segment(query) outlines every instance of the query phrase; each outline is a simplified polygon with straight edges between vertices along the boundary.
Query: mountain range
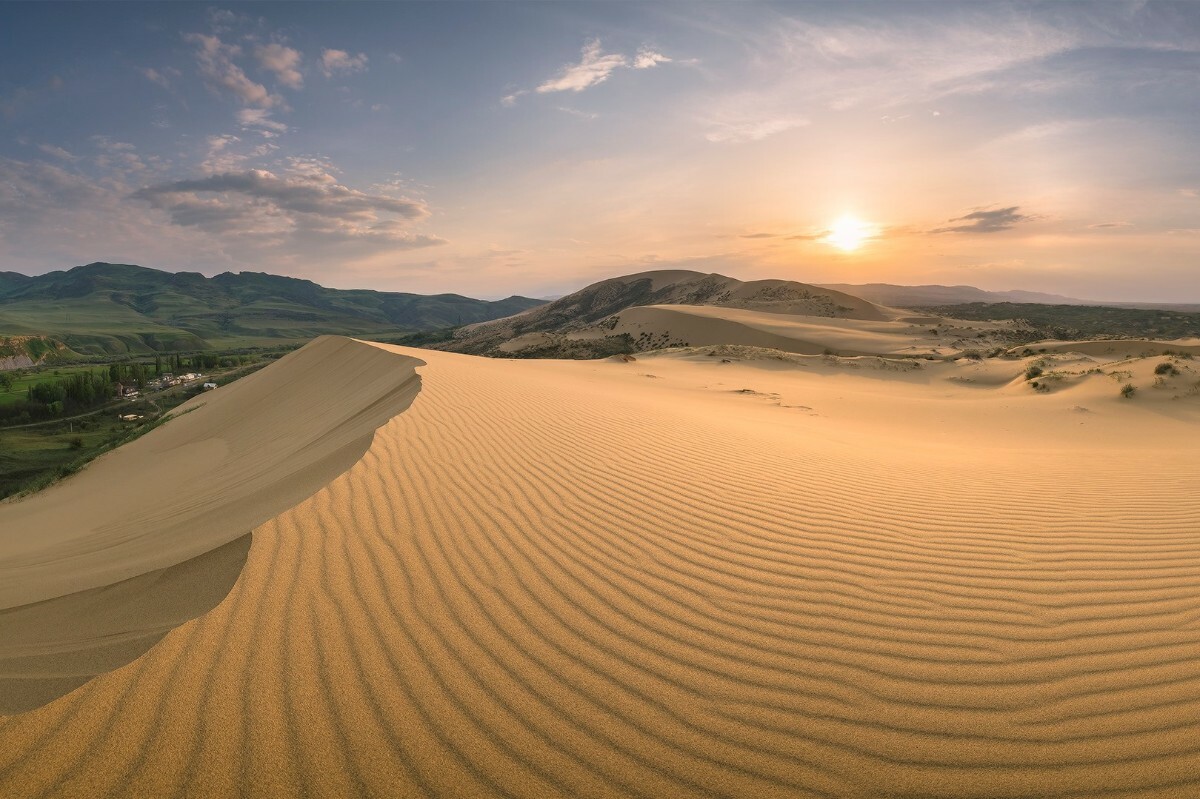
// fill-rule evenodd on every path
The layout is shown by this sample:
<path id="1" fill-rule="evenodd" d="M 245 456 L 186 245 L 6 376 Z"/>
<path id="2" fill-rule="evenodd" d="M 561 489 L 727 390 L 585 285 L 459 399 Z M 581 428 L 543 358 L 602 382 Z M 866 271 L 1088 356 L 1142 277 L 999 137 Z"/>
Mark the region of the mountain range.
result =
<path id="1" fill-rule="evenodd" d="M 305 341 L 321 334 L 366 335 L 395 335 L 421 330 L 461 325 L 508 316 L 541 305 L 544 301 L 516 296 L 497 301 L 484 301 L 455 294 L 423 295 L 406 293 L 329 289 L 307 280 L 253 272 L 223 273 L 211 278 L 192 272 L 172 273 L 129 264 L 94 263 L 35 276 L 0 271 L 0 337 L 42 336 L 62 344 L 71 352 L 88 355 L 203 349 L 275 344 L 285 341 Z"/>
<path id="2" fill-rule="evenodd" d="M 819 284 L 825 288 L 846 292 L 873 302 L 889 306 L 911 308 L 978 303 L 1009 303 L 1051 305 L 1078 305 L 1187 312 L 1200 312 L 1200 303 L 1169 303 L 1106 301 L 1087 300 L 1049 293 L 1018 290 L 990 291 L 967 285 L 924 285 L 912 286 L 878 283 L 865 284 Z"/>

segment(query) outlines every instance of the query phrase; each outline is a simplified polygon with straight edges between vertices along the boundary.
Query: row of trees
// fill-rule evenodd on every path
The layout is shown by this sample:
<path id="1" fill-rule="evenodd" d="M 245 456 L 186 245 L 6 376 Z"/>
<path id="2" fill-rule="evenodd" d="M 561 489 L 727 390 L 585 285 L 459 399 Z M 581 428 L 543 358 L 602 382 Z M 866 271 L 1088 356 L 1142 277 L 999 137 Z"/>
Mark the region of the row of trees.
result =
<path id="1" fill-rule="evenodd" d="M 164 370 L 177 374 L 190 371 L 201 371 L 214 369 L 220 367 L 230 367 L 250 363 L 253 359 L 246 355 L 222 355 L 200 353 L 189 356 L 183 356 L 176 354 L 155 357 L 155 374 L 162 374 Z"/>
<path id="2" fill-rule="evenodd" d="M 6 404 L 0 404 L 0 425 L 21 424 L 81 413 L 114 399 L 117 384 L 142 389 L 157 376 L 170 372 L 177 375 L 189 372 L 206 372 L 218 368 L 228 368 L 254 362 L 252 355 L 221 355 L 200 353 L 186 356 L 176 354 L 156 355 L 153 363 L 129 362 L 112 363 L 105 368 L 49 378 L 32 385 L 27 389 L 25 398 Z M 13 380 L 9 373 L 0 371 L 0 390 L 12 390 Z"/>
<path id="3" fill-rule="evenodd" d="M 18 424 L 82 412 L 111 400 L 115 391 L 115 385 L 106 371 L 79 372 L 66 376 L 38 382 L 28 387 L 25 399 L 0 406 L 0 424 Z"/>

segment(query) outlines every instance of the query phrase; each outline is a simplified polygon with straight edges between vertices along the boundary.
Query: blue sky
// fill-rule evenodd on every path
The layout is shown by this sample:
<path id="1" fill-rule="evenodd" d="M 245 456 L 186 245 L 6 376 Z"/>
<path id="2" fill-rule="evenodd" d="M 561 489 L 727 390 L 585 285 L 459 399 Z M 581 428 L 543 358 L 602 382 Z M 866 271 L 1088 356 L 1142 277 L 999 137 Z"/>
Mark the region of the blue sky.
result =
<path id="1" fill-rule="evenodd" d="M 815 282 L 942 283 L 1043 290 L 1102 299 L 1200 300 L 1200 160 L 1195 159 L 1200 129 L 1200 5 L 1192 3 L 538 3 L 144 4 L 0 4 L 0 268 L 35 274 L 101 259 L 207 272 L 254 270 L 308 277 L 326 285 L 491 296 L 557 294 L 607 276 L 668 266 Z M 863 240 L 848 249 L 829 233 L 849 217 Z"/>

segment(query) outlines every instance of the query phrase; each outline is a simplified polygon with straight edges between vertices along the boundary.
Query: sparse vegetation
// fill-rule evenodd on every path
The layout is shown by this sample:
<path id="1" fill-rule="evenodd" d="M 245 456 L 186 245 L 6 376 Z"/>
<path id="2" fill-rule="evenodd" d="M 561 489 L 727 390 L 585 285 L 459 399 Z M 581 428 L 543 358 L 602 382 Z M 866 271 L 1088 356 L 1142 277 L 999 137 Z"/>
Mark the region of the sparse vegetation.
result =
<path id="1" fill-rule="evenodd" d="M 1027 303 L 970 303 L 954 305 L 923 306 L 920 310 L 941 316 L 974 321 L 1016 320 L 1022 324 L 1009 330 L 997 331 L 997 335 L 1019 343 L 1045 339 L 1068 340 L 1129 338 L 1170 339 L 1200 336 L 1200 313 L 1077 305 L 1047 305 Z"/>
<path id="2" fill-rule="evenodd" d="M 1032 380 L 1042 375 L 1043 374 L 1043 370 L 1041 366 L 1035 364 L 1028 367 L 1025 372 L 1025 380 Z"/>
<path id="3" fill-rule="evenodd" d="M 1172 364 L 1168 362 L 1162 362 L 1155 367 L 1154 374 L 1164 376 L 1174 376 L 1180 373 L 1178 369 Z"/>
<path id="4" fill-rule="evenodd" d="M 1128 399 L 1132 398 L 1136 392 L 1136 388 L 1132 383 L 1127 383 L 1121 386 L 1120 393 L 1122 397 Z"/>

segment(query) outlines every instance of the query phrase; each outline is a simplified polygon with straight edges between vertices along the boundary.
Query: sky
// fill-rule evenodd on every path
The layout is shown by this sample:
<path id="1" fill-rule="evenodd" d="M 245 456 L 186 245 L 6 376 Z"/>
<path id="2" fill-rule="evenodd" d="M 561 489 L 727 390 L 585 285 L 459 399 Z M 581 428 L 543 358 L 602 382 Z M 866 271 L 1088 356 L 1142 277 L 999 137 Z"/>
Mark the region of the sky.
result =
<path id="1" fill-rule="evenodd" d="M 1045 291 L 1092 299 L 1200 302 L 1200 4 L 1155 2 L 888 2 L 815 3 L 104 3 L 0 3 L 0 270 L 37 274 L 96 261 L 132 263 L 173 271 L 262 271 L 310 279 L 327 286 L 491 297 L 560 295 L 605 277 L 670 267 L 816 283 L 931 283 Z"/>

